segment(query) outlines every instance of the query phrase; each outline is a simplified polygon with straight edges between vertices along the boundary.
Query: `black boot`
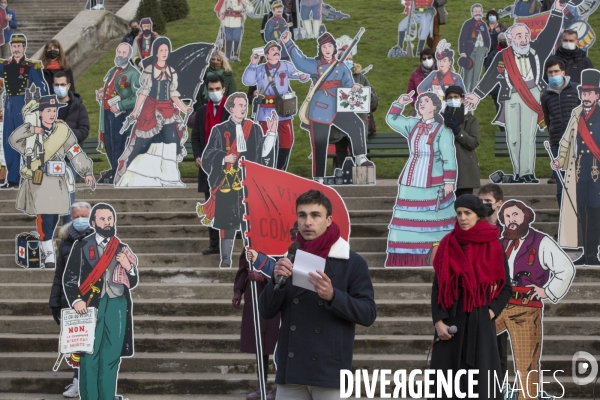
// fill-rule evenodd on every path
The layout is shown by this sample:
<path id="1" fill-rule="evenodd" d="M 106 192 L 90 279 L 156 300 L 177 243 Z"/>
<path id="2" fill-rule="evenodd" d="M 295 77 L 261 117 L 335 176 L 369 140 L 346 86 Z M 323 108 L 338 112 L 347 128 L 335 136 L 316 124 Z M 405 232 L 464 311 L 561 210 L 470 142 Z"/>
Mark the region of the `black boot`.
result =
<path id="1" fill-rule="evenodd" d="M 419 40 L 417 48 L 417 51 L 415 56 L 420 55 L 420 54 L 424 47 L 426 42 L 426 40 Z"/>
<path id="2" fill-rule="evenodd" d="M 598 258 L 598 247 L 600 243 L 600 226 L 596 223 L 587 223 L 586 232 L 584 239 L 584 253 L 587 259 L 587 265 L 592 265 L 599 266 L 600 262 Z M 593 208 L 588 206 L 586 208 L 588 221 L 600 221 L 600 208 Z"/>
<path id="3" fill-rule="evenodd" d="M 278 151 L 277 161 L 277 165 L 276 168 L 280 170 L 286 170 L 288 166 L 290 154 L 291 154 L 291 149 L 287 149 L 279 148 Z"/>

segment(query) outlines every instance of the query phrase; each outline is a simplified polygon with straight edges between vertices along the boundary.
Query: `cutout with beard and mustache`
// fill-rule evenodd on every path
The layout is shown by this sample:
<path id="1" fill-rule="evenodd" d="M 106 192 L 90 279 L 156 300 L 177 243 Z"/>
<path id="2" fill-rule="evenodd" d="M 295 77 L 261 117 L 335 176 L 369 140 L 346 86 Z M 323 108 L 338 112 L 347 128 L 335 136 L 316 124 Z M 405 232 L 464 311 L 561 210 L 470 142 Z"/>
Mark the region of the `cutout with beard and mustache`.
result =
<path id="1" fill-rule="evenodd" d="M 526 48 L 521 48 L 517 42 L 513 41 L 512 40 L 511 45 L 513 50 L 516 54 L 521 55 L 525 55 L 529 53 L 530 49 L 530 44 L 528 44 Z"/>
<path id="2" fill-rule="evenodd" d="M 529 229 L 529 224 L 525 220 L 523 223 L 518 225 L 516 224 L 507 224 L 504 229 L 503 236 L 504 239 L 511 240 L 519 239 L 526 235 Z M 509 229 L 509 226 L 513 225 L 517 225 L 516 229 Z"/>
<path id="3" fill-rule="evenodd" d="M 98 226 L 96 226 L 95 229 L 96 233 L 97 233 L 106 238 L 109 238 L 115 236 L 116 232 L 116 228 L 113 226 L 108 227 L 107 229 L 103 229 Z"/>

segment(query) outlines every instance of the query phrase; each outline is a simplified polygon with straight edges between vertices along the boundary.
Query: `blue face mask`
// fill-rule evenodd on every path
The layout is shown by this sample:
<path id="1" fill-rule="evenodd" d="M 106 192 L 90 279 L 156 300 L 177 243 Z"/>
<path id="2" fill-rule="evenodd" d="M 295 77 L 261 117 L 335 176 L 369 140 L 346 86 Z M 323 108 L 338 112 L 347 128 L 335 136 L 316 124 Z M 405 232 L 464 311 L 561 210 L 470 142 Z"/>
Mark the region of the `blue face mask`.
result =
<path id="1" fill-rule="evenodd" d="M 461 103 L 460 99 L 448 99 L 447 102 L 447 107 L 458 108 L 461 106 Z"/>
<path id="2" fill-rule="evenodd" d="M 354 65 L 354 64 L 352 60 L 347 60 L 343 62 L 345 63 L 345 64 L 352 72 Z"/>
<path id="3" fill-rule="evenodd" d="M 55 86 L 54 89 L 54 91 L 58 98 L 61 99 L 65 98 L 67 96 L 67 92 L 68 92 L 67 88 L 62 86 Z"/>
<path id="4" fill-rule="evenodd" d="M 497 21 L 497 17 L 493 15 L 491 15 L 488 17 L 488 21 L 493 23 Z"/>
<path id="5" fill-rule="evenodd" d="M 88 217 L 79 217 L 81 218 L 74 219 L 73 222 L 73 226 L 78 232 L 82 233 L 86 231 L 86 230 L 90 228 L 89 219 Z"/>
<path id="6" fill-rule="evenodd" d="M 561 85 L 563 81 L 563 76 L 561 75 L 556 75 L 558 76 L 549 77 L 548 79 L 548 83 L 552 86 L 556 87 Z"/>

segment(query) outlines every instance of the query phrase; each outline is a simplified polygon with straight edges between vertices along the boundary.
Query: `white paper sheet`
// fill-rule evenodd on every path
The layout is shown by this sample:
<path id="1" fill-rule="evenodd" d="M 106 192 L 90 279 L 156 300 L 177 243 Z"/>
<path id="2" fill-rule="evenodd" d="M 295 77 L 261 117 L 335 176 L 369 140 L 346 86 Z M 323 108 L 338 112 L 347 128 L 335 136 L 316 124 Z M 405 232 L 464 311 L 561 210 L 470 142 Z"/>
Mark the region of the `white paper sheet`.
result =
<path id="1" fill-rule="evenodd" d="M 296 286 L 313 291 L 315 291 L 314 287 L 308 280 L 310 271 L 317 274 L 317 270 L 324 271 L 326 262 L 326 259 L 317 256 L 301 250 L 297 250 L 292 271 L 293 281 L 293 285 Z"/>

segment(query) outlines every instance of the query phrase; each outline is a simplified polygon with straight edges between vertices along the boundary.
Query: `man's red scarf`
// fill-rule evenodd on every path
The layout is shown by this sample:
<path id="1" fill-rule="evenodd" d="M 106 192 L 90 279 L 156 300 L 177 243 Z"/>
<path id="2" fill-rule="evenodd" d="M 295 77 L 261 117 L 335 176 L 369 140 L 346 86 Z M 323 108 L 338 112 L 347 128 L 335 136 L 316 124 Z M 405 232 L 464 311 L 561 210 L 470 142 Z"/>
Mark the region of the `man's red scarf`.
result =
<path id="1" fill-rule="evenodd" d="M 110 239 L 108 244 L 93 270 L 79 287 L 79 291 L 83 297 L 90 291 L 93 284 L 96 284 L 101 277 L 106 271 L 116 254 L 116 252 L 120 243 L 119 239 L 115 236 L 110 238 Z M 97 246 L 90 245 L 88 249 L 83 248 L 83 251 L 88 251 L 89 253 L 90 259 L 95 259 L 95 253 Z"/>
<path id="2" fill-rule="evenodd" d="M 331 224 L 323 234 L 314 240 L 308 241 L 305 240 L 300 233 L 297 234 L 296 241 L 301 245 L 300 249 L 307 252 L 318 256 L 322 258 L 327 258 L 331 248 L 335 242 L 339 239 L 341 235 L 339 226 L 334 221 Z"/>
<path id="3" fill-rule="evenodd" d="M 508 76 L 511 82 L 522 99 L 527 106 L 538 115 L 537 124 L 542 127 L 545 126 L 543 110 L 540 104 L 535 99 L 531 91 L 527 86 L 518 68 L 515 58 L 514 51 L 509 48 L 501 52 L 502 54 Z"/>
<path id="4" fill-rule="evenodd" d="M 222 117 L 226 98 L 222 98 L 221 103 L 217 107 L 217 112 L 215 116 L 214 111 L 214 103 L 210 99 L 207 104 L 205 124 L 205 144 L 207 144 L 209 139 L 212 128 L 216 125 L 222 122 Z"/>
<path id="5" fill-rule="evenodd" d="M 600 162 L 600 149 L 597 145 L 590 133 L 588 127 L 586 123 L 587 118 L 591 116 L 596 108 L 596 104 L 590 109 L 589 113 L 585 113 L 584 109 L 579 120 L 578 127 L 578 131 L 582 138 L 582 139 L 588 147 L 595 158 Z"/>
<path id="6" fill-rule="evenodd" d="M 454 229 L 442 239 L 433 263 L 438 282 L 439 290 L 438 303 L 446 310 L 451 309 L 459 296 L 459 282 L 463 285 L 463 310 L 470 313 L 474 308 L 483 307 L 495 299 L 505 285 L 506 277 L 504 266 L 504 253 L 499 240 L 499 228 L 481 219 L 470 230 L 464 230 L 456 223 Z M 486 294 L 489 289 L 489 299 Z"/>

